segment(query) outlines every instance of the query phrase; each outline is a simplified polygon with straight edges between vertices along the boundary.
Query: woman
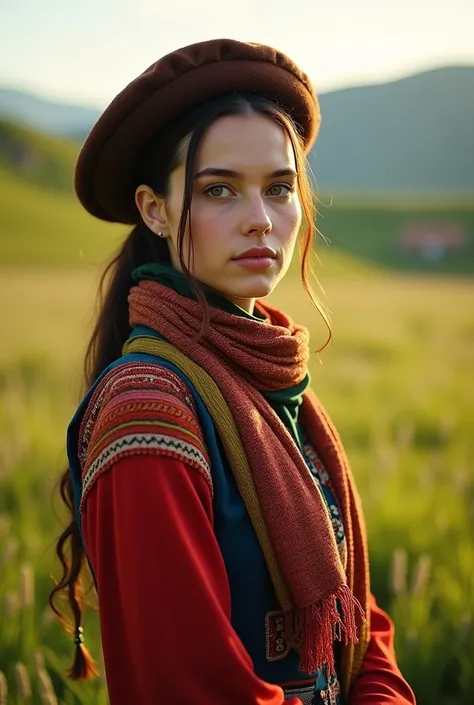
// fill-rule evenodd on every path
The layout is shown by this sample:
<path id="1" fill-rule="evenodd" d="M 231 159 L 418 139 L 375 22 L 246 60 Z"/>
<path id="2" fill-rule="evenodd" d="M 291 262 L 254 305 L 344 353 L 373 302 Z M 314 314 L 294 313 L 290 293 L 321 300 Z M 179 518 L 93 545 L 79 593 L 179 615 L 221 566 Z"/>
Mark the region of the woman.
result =
<path id="1" fill-rule="evenodd" d="M 98 218 L 135 225 L 109 271 L 110 281 L 88 351 L 87 393 L 70 426 L 68 436 L 69 470 L 62 479 L 63 496 L 75 513 L 57 548 L 63 562 L 65 542 L 70 541 L 73 560 L 53 594 L 66 588 L 75 620 L 76 659 L 70 674 L 79 680 L 95 672 L 84 645 L 77 582 L 85 556 L 88 561 L 98 594 L 104 660 L 111 704 L 274 705 L 281 702 L 368 705 L 415 703 L 394 659 L 392 624 L 370 594 L 364 523 L 357 494 L 338 435 L 308 385 L 308 331 L 260 300 L 272 292 L 288 270 L 298 240 L 302 254 L 302 279 L 314 302 L 307 275 L 315 216 L 304 159 L 319 130 L 319 107 L 308 79 L 287 57 L 267 47 L 219 39 L 187 47 L 164 57 L 122 91 L 99 119 L 80 153 L 76 171 L 76 191 L 84 207 Z"/>

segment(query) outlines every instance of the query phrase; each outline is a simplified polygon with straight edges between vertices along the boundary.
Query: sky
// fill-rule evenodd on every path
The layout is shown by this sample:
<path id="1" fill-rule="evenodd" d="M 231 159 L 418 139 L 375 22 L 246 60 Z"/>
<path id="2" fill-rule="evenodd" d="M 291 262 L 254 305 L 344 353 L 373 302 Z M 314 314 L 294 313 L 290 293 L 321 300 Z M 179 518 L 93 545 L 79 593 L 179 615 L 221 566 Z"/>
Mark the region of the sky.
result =
<path id="1" fill-rule="evenodd" d="M 0 0 L 0 85 L 30 90 L 46 98 L 104 108 L 125 85 L 160 57 L 179 47 L 202 40 L 223 37 L 269 44 L 288 54 L 311 78 L 318 92 L 396 79 L 422 70 L 447 65 L 474 65 L 474 0 L 314 0 Z"/>

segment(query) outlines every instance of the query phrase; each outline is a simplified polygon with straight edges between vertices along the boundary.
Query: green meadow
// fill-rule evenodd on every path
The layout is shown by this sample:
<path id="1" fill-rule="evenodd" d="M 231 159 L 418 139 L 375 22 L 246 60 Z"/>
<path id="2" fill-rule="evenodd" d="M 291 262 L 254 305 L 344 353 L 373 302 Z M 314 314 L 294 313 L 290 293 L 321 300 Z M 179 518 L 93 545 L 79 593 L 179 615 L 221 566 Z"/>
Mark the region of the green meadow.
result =
<path id="1" fill-rule="evenodd" d="M 333 417 L 345 443 L 362 497 L 369 533 L 373 592 L 395 620 L 398 663 L 416 692 L 419 705 L 469 705 L 474 691 L 474 504 L 473 437 L 474 281 L 471 243 L 462 261 L 430 272 L 391 262 L 388 253 L 371 259 L 367 241 L 392 237 L 399 213 L 431 213 L 431 205 L 404 207 L 365 203 L 362 218 L 360 204 L 325 206 L 318 226 L 334 245 L 319 242 L 315 267 L 318 294 L 332 314 L 333 341 L 320 355 L 316 352 L 326 341 L 325 327 L 300 286 L 296 265 L 271 299 L 310 328 L 312 336 L 312 385 Z M 53 548 L 65 515 L 53 489 L 65 462 L 64 442 L 66 425 L 81 395 L 81 364 L 93 313 L 99 269 L 124 235 L 124 229 L 93 222 L 73 201 L 69 188 L 58 187 L 53 141 L 43 148 L 52 151 L 52 170 L 38 179 L 0 165 L 0 672 L 0 703 L 66 705 L 108 703 L 103 677 L 87 685 L 71 684 L 64 675 L 74 650 L 71 639 L 53 619 L 46 602 L 53 575 L 60 575 Z M 89 611 L 85 631 L 87 644 L 100 662 L 97 613 Z M 458 212 L 472 230 L 474 211 L 468 205 L 446 204 L 445 215 L 452 219 Z M 71 167 L 67 155 L 64 169 Z M 352 247 L 344 246 L 353 236 Z"/>

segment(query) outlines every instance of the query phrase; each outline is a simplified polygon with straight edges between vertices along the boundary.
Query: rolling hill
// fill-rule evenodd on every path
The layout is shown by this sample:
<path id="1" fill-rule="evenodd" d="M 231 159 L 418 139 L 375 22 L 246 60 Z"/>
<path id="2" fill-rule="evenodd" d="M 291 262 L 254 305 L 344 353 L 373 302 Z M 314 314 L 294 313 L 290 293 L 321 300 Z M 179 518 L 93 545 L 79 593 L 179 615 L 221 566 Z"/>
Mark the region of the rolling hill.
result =
<path id="1" fill-rule="evenodd" d="M 44 98 L 34 94 L 11 88 L 0 88 L 0 116 L 5 119 L 22 124 L 44 133 L 56 136 L 71 137 L 81 141 L 99 115 L 99 111 L 94 109 L 81 106 L 61 103 Z"/>
<path id="2" fill-rule="evenodd" d="M 72 176 L 78 145 L 70 140 L 54 138 L 8 122 L 0 121 L 0 264 L 26 264 L 72 266 L 101 263 L 115 250 L 127 230 L 125 226 L 105 224 L 87 215 L 76 200 L 72 186 Z M 386 268 L 432 272 L 474 273 L 474 203 L 472 199 L 438 197 L 435 201 L 431 198 L 405 200 L 392 196 L 361 198 L 336 195 L 331 201 L 323 197 L 319 205 L 318 227 L 324 237 L 332 243 L 329 248 L 320 237 L 318 246 L 325 268 L 341 273 L 352 271 L 367 272 L 367 262 L 376 263 Z M 441 228 L 460 228 L 466 240 L 463 246 L 441 257 L 424 257 L 401 246 L 401 236 L 408 227 L 431 227 L 432 222 L 441 224 Z"/>
<path id="3" fill-rule="evenodd" d="M 323 120 L 321 132 L 310 159 L 320 189 L 331 192 L 346 191 L 375 194 L 401 193 L 432 194 L 460 193 L 474 195 L 474 66 L 452 66 L 429 71 L 388 83 L 352 88 L 324 93 L 320 97 Z M 57 103 L 24 92 L 0 88 L 0 116 L 49 134 L 81 140 L 87 133 L 99 115 L 99 110 Z"/>
<path id="4" fill-rule="evenodd" d="M 387 191 L 425 193 L 462 192 L 471 194 L 474 200 L 474 67 L 451 67 L 428 72 L 387 84 L 348 89 L 326 94 L 321 99 L 323 119 L 320 136 L 311 155 L 311 163 L 320 185 L 327 190 L 351 190 L 376 193 Z"/>
<path id="5" fill-rule="evenodd" d="M 0 165 L 31 183 L 35 183 L 44 188 L 61 192 L 72 193 L 72 183 L 73 167 L 78 151 L 78 144 L 69 139 L 53 137 L 11 122 L 0 119 Z"/>

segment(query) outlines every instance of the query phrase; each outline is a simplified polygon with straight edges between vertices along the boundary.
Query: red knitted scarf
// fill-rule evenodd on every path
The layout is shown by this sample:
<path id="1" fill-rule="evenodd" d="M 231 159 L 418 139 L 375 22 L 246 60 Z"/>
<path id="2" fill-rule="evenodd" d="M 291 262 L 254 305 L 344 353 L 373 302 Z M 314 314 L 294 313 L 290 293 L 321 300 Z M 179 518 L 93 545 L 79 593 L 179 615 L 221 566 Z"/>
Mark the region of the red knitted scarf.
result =
<path id="1" fill-rule="evenodd" d="M 335 672 L 333 638 L 357 644 L 357 622 L 364 618 L 361 603 L 366 603 L 365 586 L 354 592 L 354 553 L 366 556 L 363 523 L 350 472 L 338 436 L 312 391 L 305 392 L 300 412 L 300 421 L 326 467 L 340 502 L 345 523 L 349 557 L 346 575 L 340 559 L 328 511 L 321 493 L 292 437 L 260 391 L 285 389 L 302 381 L 306 374 L 309 351 L 309 336 L 306 328 L 295 325 L 284 313 L 260 302 L 256 305 L 267 316 L 267 321 L 245 318 L 214 308 L 210 308 L 210 327 L 202 339 L 196 343 L 203 313 L 199 304 L 159 283 L 147 280 L 132 288 L 130 298 L 130 326 L 143 325 L 154 329 L 212 376 L 229 406 L 242 439 L 267 528 L 289 596 L 287 603 L 281 605 L 286 617 L 286 640 L 299 653 L 301 671 L 312 673 L 325 665 L 329 673 Z"/>

